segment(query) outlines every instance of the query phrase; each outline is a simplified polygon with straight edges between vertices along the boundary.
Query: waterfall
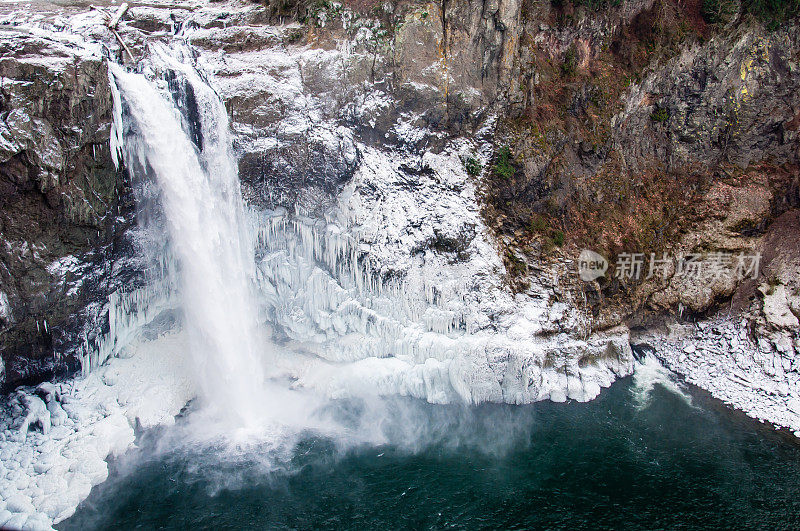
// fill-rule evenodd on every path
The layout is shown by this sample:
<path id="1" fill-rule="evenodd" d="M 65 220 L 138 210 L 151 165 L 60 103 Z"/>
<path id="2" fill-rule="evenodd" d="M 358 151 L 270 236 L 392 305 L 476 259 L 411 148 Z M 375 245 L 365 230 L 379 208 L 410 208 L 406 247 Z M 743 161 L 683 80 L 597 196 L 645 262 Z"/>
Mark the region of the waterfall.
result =
<path id="1" fill-rule="evenodd" d="M 123 157 L 132 177 L 143 189 L 141 207 L 144 217 L 152 217 L 150 229 L 158 230 L 178 263 L 177 273 L 185 328 L 189 334 L 199 400 L 207 407 L 217 410 L 242 425 L 249 425 L 257 420 L 264 380 L 261 352 L 265 345 L 259 338 L 256 303 L 253 292 L 254 266 L 254 242 L 246 220 L 226 111 L 217 94 L 191 69 L 172 57 L 166 49 L 156 49 L 155 59 L 172 84 L 178 75 L 191 97 L 192 108 L 181 112 L 168 90 L 142 74 L 129 73 L 119 66 L 110 66 L 123 103 L 124 113 Z"/>

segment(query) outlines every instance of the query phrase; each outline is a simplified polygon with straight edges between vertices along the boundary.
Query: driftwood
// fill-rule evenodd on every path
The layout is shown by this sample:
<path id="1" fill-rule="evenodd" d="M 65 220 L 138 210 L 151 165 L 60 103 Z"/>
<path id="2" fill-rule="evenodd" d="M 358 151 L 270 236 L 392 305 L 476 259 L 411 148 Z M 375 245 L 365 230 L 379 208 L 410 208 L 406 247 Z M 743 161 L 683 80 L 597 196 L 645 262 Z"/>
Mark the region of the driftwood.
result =
<path id="1" fill-rule="evenodd" d="M 108 25 L 110 29 L 115 29 L 119 23 L 121 19 L 127 11 L 129 7 L 129 3 L 123 3 L 118 9 L 113 19 L 112 18 Z"/>
<path id="2" fill-rule="evenodd" d="M 127 11 L 129 7 L 129 3 L 123 3 L 113 15 L 105 9 L 92 5 L 91 4 L 90 8 L 99 12 L 102 14 L 105 20 L 105 26 L 108 27 L 124 50 L 132 61 L 134 60 L 133 54 L 129 48 L 125 43 L 117 31 L 117 27 L 120 21 Z"/>

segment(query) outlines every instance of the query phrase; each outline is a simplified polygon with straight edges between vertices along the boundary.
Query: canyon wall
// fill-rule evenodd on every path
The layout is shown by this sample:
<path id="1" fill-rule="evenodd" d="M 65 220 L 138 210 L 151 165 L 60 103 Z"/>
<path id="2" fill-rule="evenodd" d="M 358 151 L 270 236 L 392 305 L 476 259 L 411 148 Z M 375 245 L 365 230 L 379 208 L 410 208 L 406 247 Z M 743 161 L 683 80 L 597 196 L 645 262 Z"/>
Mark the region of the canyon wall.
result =
<path id="1" fill-rule="evenodd" d="M 683 352 L 683 341 L 700 332 L 690 323 L 722 316 L 743 330 L 749 369 L 788 383 L 770 396 L 778 409 L 798 394 L 794 360 L 798 345 L 798 126 L 800 122 L 798 27 L 792 19 L 767 19 L 745 2 L 716 20 L 702 11 L 702 2 L 644 1 L 601 2 L 447 0 L 443 2 L 330 2 L 208 3 L 197 9 L 132 4 L 118 28 L 132 58 L 101 22 L 77 8 L 57 8 L 37 27 L 106 46 L 103 52 L 132 65 L 150 52 L 148 43 L 178 39 L 191 45 L 193 62 L 219 93 L 231 117 L 245 200 L 253 207 L 295 218 L 299 232 L 320 222 L 357 236 L 352 267 L 367 270 L 381 286 L 393 283 L 416 310 L 389 320 L 421 333 L 412 349 L 418 358 L 467 356 L 490 384 L 461 398 L 515 401 L 596 395 L 587 367 L 601 367 L 600 383 L 631 372 L 630 329 L 643 349 L 667 338 L 677 344 L 674 368 L 691 378 L 702 352 Z M 29 363 L 69 351 L 67 345 L 104 318 L 94 302 L 130 279 L 97 272 L 130 269 L 121 257 L 130 252 L 124 230 L 132 217 L 123 174 L 115 171 L 107 145 L 111 100 L 104 61 L 19 29 L 26 39 L 10 39 L 3 68 L 8 154 L 2 164 L 4 188 L 3 354 L 7 384 L 49 376 L 55 366 L 76 367 L 77 359 Z M 675 259 L 653 278 L 607 275 L 589 282 L 579 279 L 577 261 L 583 248 L 602 254 L 611 265 L 630 254 L 760 256 L 759 273 L 742 279 L 729 275 L 686 277 Z M 269 311 L 290 340 L 340 337 L 317 313 L 301 327 L 276 303 Z M 455 354 L 430 353 L 443 345 L 440 339 L 470 347 Z M 80 271 L 95 271 L 79 288 L 69 289 Z M 408 385 L 409 393 L 432 399 L 430 392 Z M 21 129 L 13 117 L 22 115 L 32 125 Z M 287 280 L 284 289 L 299 297 L 296 286 Z M 465 337 L 488 337 L 476 347 Z M 274 288 L 280 275 L 267 271 Z M 419 345 L 438 334 L 427 350 Z M 717 378 L 733 378 L 723 367 Z"/>

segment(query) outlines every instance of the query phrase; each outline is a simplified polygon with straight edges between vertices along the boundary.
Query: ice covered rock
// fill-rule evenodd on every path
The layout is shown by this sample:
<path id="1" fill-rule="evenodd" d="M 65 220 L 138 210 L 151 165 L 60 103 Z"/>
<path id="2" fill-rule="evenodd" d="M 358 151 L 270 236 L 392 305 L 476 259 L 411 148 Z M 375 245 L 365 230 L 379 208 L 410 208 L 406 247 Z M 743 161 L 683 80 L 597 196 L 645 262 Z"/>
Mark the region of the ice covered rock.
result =
<path id="1" fill-rule="evenodd" d="M 35 512 L 35 508 L 28 497 L 21 494 L 14 494 L 6 500 L 6 508 L 13 513 L 22 513 L 31 514 Z"/>
<path id="2" fill-rule="evenodd" d="M 22 530 L 28 518 L 28 515 L 23 513 L 14 513 L 11 518 L 10 518 L 5 522 L 4 527 L 15 530 L 17 529 Z"/>
<path id="3" fill-rule="evenodd" d="M 47 403 L 46 407 L 50 415 L 50 422 L 53 427 L 57 427 L 61 426 L 65 423 L 68 418 L 68 416 L 59 403 L 55 400 L 51 400 L 51 401 Z"/>
<path id="4" fill-rule="evenodd" d="M 23 531 L 52 531 L 51 520 L 45 515 L 37 513 L 29 516 L 22 527 Z"/>
<path id="5" fill-rule="evenodd" d="M 798 318 L 792 311 L 789 304 L 786 287 L 781 284 L 774 286 L 763 286 L 760 288 L 764 294 L 763 309 L 764 314 L 768 322 L 774 327 L 780 329 L 797 329 L 800 325 Z"/>
<path id="6" fill-rule="evenodd" d="M 90 278 L 102 270 L 94 252 L 116 233 L 116 216 L 105 217 L 117 203 L 117 174 L 110 157 L 107 139 L 111 113 L 107 66 L 97 45 L 92 45 L 53 19 L 39 26 L 43 17 L 39 10 L 16 9 L 11 13 L 4 7 L 0 48 L 3 59 L 2 77 L 6 101 L 0 127 L 0 161 L 4 174 L 15 176 L 0 193 L 3 203 L 35 191 L 28 202 L 17 203 L 13 211 L 5 210 L 2 239 L 5 275 L 22 279 L 31 270 L 39 272 L 26 282 L 4 282 L 0 294 L 0 343 L 5 371 L 0 370 L 0 381 L 12 385 L 74 370 L 79 357 L 76 350 L 82 326 L 96 317 L 87 310 L 87 304 L 105 300 L 107 283 L 91 283 Z"/>
<path id="7" fill-rule="evenodd" d="M 779 349 L 772 344 L 788 334 L 785 330 L 771 339 L 765 337 L 751 338 L 748 334 L 748 321 L 732 321 L 722 317 L 709 321 L 704 327 L 697 327 L 695 332 L 680 338 L 656 334 L 648 335 L 648 342 L 656 346 L 656 354 L 672 370 L 681 375 L 689 382 L 707 390 L 715 397 L 743 411 L 754 418 L 797 431 L 800 427 L 800 387 L 796 386 L 797 376 L 792 370 L 796 358 L 793 351 L 784 347 L 791 346 L 791 342 L 785 342 Z M 685 349 L 687 344 L 696 346 L 696 352 L 703 354 L 686 356 Z M 725 338 L 736 338 L 736 347 L 733 341 Z"/>
<path id="8" fill-rule="evenodd" d="M 23 395 L 20 399 L 25 407 L 25 415 L 19 428 L 19 433 L 22 438 L 26 438 L 29 430 L 34 427 L 38 427 L 43 434 L 48 434 L 51 427 L 51 421 L 50 414 L 44 402 L 39 397 L 31 395 Z"/>
<path id="9" fill-rule="evenodd" d="M 54 384 L 50 382 L 43 382 L 36 387 L 36 393 L 45 403 L 49 403 L 52 401 L 60 401 L 60 391 L 58 387 Z"/>
<path id="10" fill-rule="evenodd" d="M 0 528 L 4 528 L 13 529 L 7 524 L 13 516 L 13 513 L 6 509 L 2 509 L 0 512 Z"/>
<path id="11" fill-rule="evenodd" d="M 550 392 L 549 397 L 552 402 L 561 403 L 566 402 L 567 397 L 564 391 L 560 389 L 554 389 Z"/>
<path id="12" fill-rule="evenodd" d="M 89 493 L 92 487 L 108 477 L 106 458 L 129 449 L 135 440 L 134 429 L 139 414 L 145 418 L 148 426 L 174 421 L 174 417 L 192 396 L 193 392 L 186 361 L 186 347 L 182 336 L 172 334 L 150 343 L 147 348 L 136 347 L 136 354 L 107 361 L 121 377 L 119 384 L 111 387 L 104 384 L 100 374 L 94 373 L 77 379 L 56 394 L 49 385 L 36 389 L 22 388 L 9 400 L 5 413 L 17 416 L 14 425 L 27 423 L 29 430 L 44 418 L 53 419 L 49 433 L 7 438 L 0 442 L 0 495 L 6 502 L 7 513 L 0 511 L 0 520 L 9 519 L 2 527 L 12 529 L 46 529 L 73 514 L 75 508 Z M 116 397 L 123 395 L 139 397 L 136 401 L 129 399 L 130 409 L 124 411 Z M 50 400 L 46 403 L 39 397 L 42 393 Z M 141 392 L 146 383 L 148 392 Z"/>

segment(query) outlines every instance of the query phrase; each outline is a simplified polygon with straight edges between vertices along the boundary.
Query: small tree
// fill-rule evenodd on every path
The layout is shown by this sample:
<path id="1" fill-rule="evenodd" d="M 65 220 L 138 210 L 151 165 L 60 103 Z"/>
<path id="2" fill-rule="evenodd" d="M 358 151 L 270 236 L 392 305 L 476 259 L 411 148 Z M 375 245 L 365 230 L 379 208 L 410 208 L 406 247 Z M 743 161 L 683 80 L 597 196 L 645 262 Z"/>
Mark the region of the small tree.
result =
<path id="1" fill-rule="evenodd" d="M 509 146 L 504 146 L 500 151 L 498 155 L 497 160 L 493 168 L 494 173 L 498 176 L 508 180 L 512 178 L 515 172 L 515 169 L 512 162 L 513 158 Z"/>

